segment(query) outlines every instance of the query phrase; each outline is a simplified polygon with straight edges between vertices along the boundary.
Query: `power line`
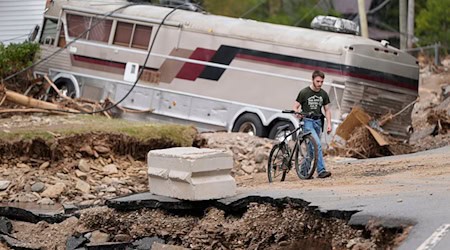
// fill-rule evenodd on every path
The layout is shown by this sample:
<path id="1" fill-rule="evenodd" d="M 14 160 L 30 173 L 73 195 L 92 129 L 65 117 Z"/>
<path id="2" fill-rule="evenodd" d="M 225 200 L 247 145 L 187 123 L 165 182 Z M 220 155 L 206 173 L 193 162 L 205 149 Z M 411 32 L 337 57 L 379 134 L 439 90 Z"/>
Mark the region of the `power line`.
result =
<path id="1" fill-rule="evenodd" d="M 29 36 L 29 33 L 27 34 L 20 35 L 16 37 L 10 38 L 3 40 L 0 41 L 0 43 L 2 43 L 10 41 L 16 40 L 20 38 Z"/>
<path id="2" fill-rule="evenodd" d="M 70 42 L 56 51 L 33 64 L 3 79 L 3 81 L 6 81 L 19 75 L 40 64 L 45 61 L 49 60 L 52 57 L 60 53 L 67 48 L 67 47 L 75 42 L 81 38 L 100 23 L 104 21 L 105 19 L 113 14 L 118 11 L 126 8 L 133 5 L 138 5 L 136 4 L 127 4 L 129 5 L 122 6 L 106 14 L 102 15 L 98 15 L 94 16 L 97 17 L 101 16 L 103 18 L 101 18 L 90 27 L 80 34 Z"/>

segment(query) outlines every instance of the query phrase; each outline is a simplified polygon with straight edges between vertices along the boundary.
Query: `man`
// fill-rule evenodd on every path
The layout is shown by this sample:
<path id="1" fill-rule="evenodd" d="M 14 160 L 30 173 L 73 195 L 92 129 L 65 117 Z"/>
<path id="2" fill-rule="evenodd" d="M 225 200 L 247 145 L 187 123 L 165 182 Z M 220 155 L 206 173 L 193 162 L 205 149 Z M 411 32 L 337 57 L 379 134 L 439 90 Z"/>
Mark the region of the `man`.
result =
<path id="1" fill-rule="evenodd" d="M 318 145 L 317 173 L 319 178 L 326 178 L 331 176 L 331 173 L 325 169 L 325 165 L 323 155 L 320 137 L 323 126 L 323 120 L 322 107 L 324 108 L 327 125 L 327 134 L 331 133 L 332 129 L 331 122 L 331 112 L 329 106 L 330 102 L 328 94 L 321 88 L 323 84 L 325 76 L 323 72 L 315 70 L 312 75 L 312 85 L 301 90 L 298 95 L 293 108 L 297 112 L 301 111 L 311 114 L 304 117 L 304 131 L 310 131 Z M 302 118 L 299 114 L 297 117 Z"/>

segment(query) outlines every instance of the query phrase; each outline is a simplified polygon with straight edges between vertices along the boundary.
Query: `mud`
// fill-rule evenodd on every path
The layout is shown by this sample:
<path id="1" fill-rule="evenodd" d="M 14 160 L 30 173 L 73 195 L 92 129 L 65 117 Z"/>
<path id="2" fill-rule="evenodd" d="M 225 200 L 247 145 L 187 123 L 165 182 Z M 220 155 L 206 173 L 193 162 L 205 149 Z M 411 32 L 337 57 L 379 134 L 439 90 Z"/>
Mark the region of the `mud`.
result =
<path id="1" fill-rule="evenodd" d="M 180 246 L 191 249 L 390 249 L 396 247 L 407 232 L 405 228 L 381 228 L 374 223 L 366 227 L 351 227 L 347 224 L 347 220 L 321 214 L 314 208 L 297 204 L 294 200 L 274 203 L 250 203 L 246 211 L 241 214 L 229 214 L 220 209 L 213 207 L 207 208 L 202 215 L 192 215 L 188 213 L 173 213 L 158 209 L 141 209 L 134 211 L 121 212 L 107 207 L 96 207 L 82 210 L 77 217 L 72 217 L 60 223 L 51 224 L 43 221 L 34 224 L 25 222 L 13 221 L 13 230 L 11 235 L 24 245 L 35 248 L 48 249 L 65 249 L 67 239 L 72 236 L 79 237 L 87 237 L 94 232 L 101 232 L 108 242 L 124 242 L 130 244 L 146 237 L 156 237 L 166 244 Z M 99 243 L 92 237 L 90 244 Z M 48 235 L 53 235 L 49 240 Z"/>

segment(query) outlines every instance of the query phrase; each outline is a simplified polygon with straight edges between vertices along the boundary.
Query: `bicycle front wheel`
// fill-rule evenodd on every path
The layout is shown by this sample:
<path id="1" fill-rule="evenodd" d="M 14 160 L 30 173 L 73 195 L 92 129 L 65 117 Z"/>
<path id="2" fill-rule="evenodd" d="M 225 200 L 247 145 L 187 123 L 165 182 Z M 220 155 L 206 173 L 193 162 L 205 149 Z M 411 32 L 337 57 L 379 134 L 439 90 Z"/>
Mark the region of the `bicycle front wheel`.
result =
<path id="1" fill-rule="evenodd" d="M 287 145 L 284 143 L 280 143 L 275 145 L 274 145 L 271 150 L 268 161 L 268 166 L 267 170 L 268 178 L 269 182 L 278 181 L 284 181 L 288 170 L 288 166 L 289 156 Z"/>
<path id="2" fill-rule="evenodd" d="M 307 134 L 298 140 L 298 149 L 295 153 L 294 158 L 295 156 L 295 166 L 297 175 L 301 179 L 309 179 L 312 177 L 317 166 L 318 152 L 318 145 L 314 138 L 311 134 Z"/>

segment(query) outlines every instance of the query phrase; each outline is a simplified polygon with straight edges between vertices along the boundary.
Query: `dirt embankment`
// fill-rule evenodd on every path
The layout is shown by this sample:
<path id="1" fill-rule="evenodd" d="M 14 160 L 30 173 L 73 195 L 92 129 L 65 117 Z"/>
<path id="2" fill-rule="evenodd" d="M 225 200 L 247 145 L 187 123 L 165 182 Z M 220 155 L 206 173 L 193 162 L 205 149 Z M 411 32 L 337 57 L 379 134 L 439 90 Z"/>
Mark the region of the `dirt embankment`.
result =
<path id="1" fill-rule="evenodd" d="M 35 224 L 25 222 L 13 221 L 11 235 L 32 246 L 38 246 L 44 249 L 64 249 L 67 240 L 71 235 L 87 237 L 90 242 L 112 241 L 117 242 L 137 240 L 145 236 L 160 238 L 166 243 L 197 249 L 206 249 L 265 248 L 269 249 L 288 248 L 296 249 L 300 245 L 319 245 L 324 249 L 330 248 L 341 249 L 375 249 L 398 244 L 396 240 L 404 232 L 402 228 L 395 231 L 385 231 L 381 228 L 366 229 L 348 227 L 346 219 L 327 218 L 313 209 L 296 205 L 275 206 L 271 204 L 252 204 L 244 214 L 231 215 L 214 208 L 208 209 L 203 216 L 184 214 L 173 214 L 159 210 L 142 210 L 131 212 L 118 212 L 102 206 L 106 200 L 123 195 L 148 191 L 147 167 L 145 157 L 147 150 L 180 145 L 170 141 L 159 139 L 143 141 L 121 134 L 92 132 L 78 135 L 61 136 L 48 140 L 41 138 L 10 141 L 2 141 L 2 155 L 0 159 L 0 180 L 4 186 L 0 193 L 3 202 L 10 201 L 29 202 L 41 204 L 51 204 L 55 203 L 74 204 L 81 207 L 97 207 L 81 211 L 81 217 L 69 219 L 61 223 L 53 224 L 42 222 Z M 233 153 L 235 161 L 233 172 L 239 186 L 251 186 L 255 183 L 267 184 L 265 170 L 269 150 L 274 141 L 237 133 L 204 133 L 194 140 L 194 144 L 227 150 Z M 34 117 L 23 117 L 21 121 L 34 120 L 41 120 Z M 52 126 L 56 126 L 57 121 L 53 120 Z"/>

